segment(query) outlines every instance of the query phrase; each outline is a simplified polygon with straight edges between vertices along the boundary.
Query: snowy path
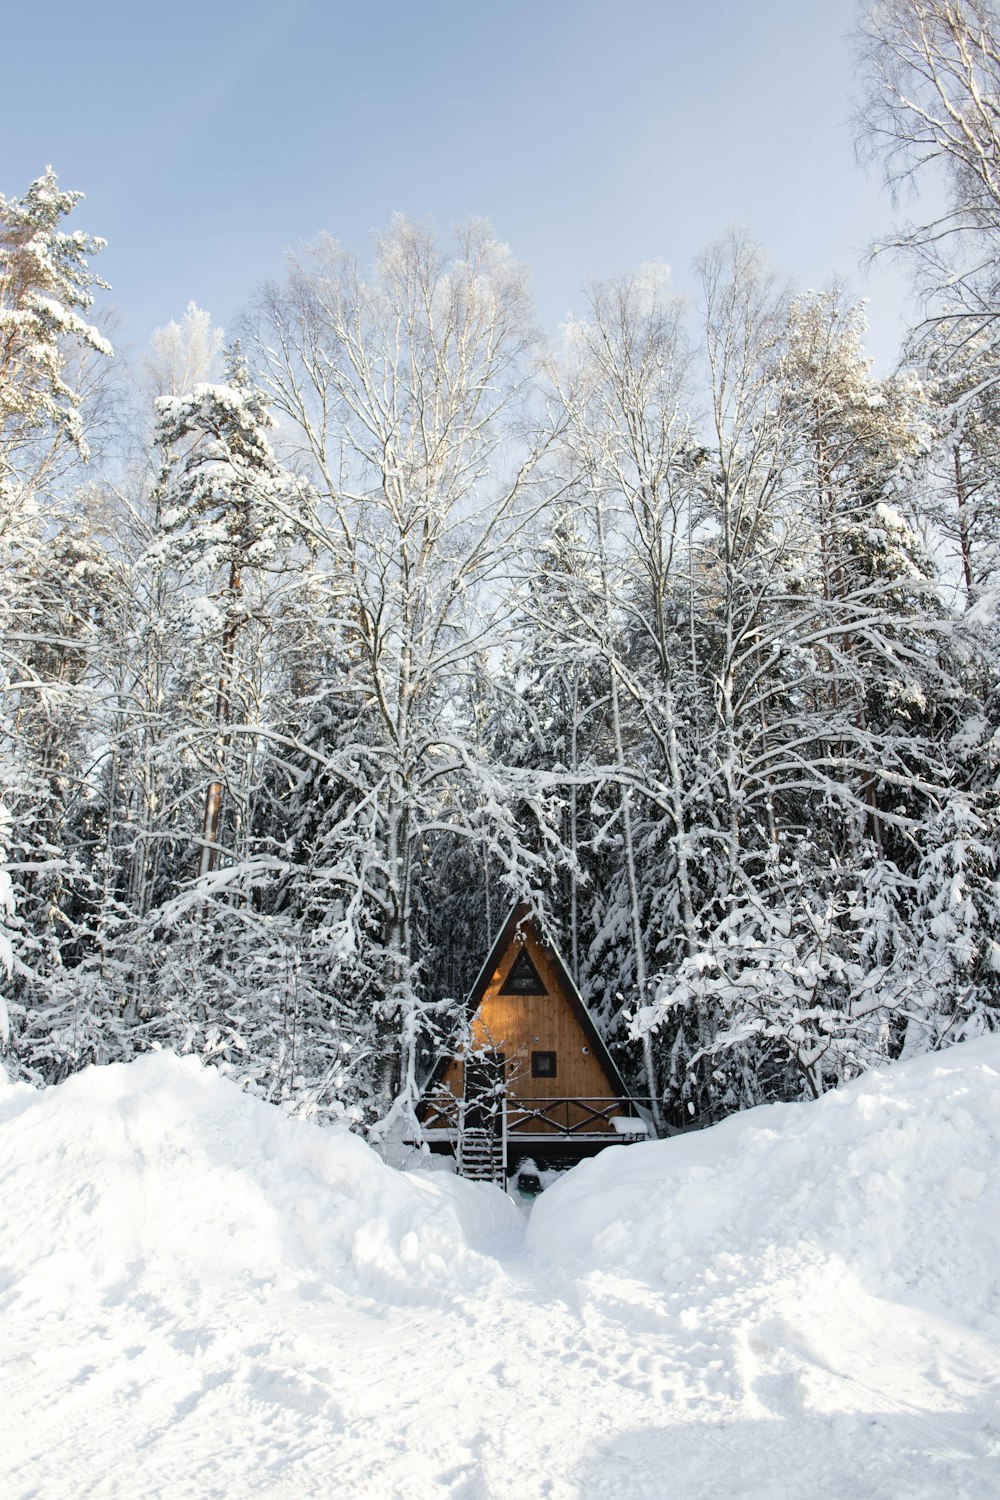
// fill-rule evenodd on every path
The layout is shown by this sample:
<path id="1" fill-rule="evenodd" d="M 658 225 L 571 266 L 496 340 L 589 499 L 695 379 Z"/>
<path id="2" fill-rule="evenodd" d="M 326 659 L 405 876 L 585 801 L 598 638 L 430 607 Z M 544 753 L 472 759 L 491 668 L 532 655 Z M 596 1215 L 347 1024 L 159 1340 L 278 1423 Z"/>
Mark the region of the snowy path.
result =
<path id="1" fill-rule="evenodd" d="M 780 1290 L 757 1303 L 720 1285 L 717 1299 L 691 1308 L 679 1290 L 657 1298 L 631 1283 L 599 1277 L 564 1289 L 508 1247 L 487 1288 L 442 1307 L 396 1307 L 306 1284 L 235 1295 L 212 1312 L 192 1294 L 186 1306 L 165 1307 L 128 1284 L 91 1319 L 55 1319 L 5 1335 L 10 1384 L 5 1400 L 7 1500 L 67 1500 L 71 1497 L 333 1496 L 421 1497 L 554 1497 L 764 1496 L 994 1496 L 1000 1492 L 1000 1426 L 991 1459 L 988 1424 L 1000 1393 L 1000 1350 L 970 1336 L 957 1338 L 929 1315 L 918 1329 L 902 1325 L 874 1371 L 861 1340 L 842 1329 L 840 1368 L 816 1357 L 767 1301 L 783 1305 Z"/>
<path id="2" fill-rule="evenodd" d="M 677 1246 L 650 1279 L 621 1252 L 573 1266 L 538 1250 L 537 1231 L 545 1212 L 573 1214 L 554 1191 L 527 1243 L 514 1209 L 493 1189 L 431 1182 L 392 1175 L 355 1142 L 320 1160 L 305 1126 L 291 1143 L 228 1084 L 197 1084 L 185 1065 L 150 1094 L 150 1079 L 110 1101 L 81 1085 L 60 1116 L 56 1089 L 20 1112 L 8 1129 L 23 1159 L 33 1140 L 50 1165 L 50 1196 L 44 1201 L 16 1168 L 6 1172 L 0 1282 L 3 1372 L 0 1490 L 6 1500 L 177 1500 L 372 1496 L 374 1500 L 698 1500 L 710 1497 L 993 1500 L 1000 1492 L 1000 1340 L 929 1303 L 878 1296 L 822 1244 L 715 1250 L 692 1275 Z M 318 1219 L 304 1168 L 324 1172 L 336 1217 Z M 461 1234 L 440 1231 L 453 1199 L 467 1217 Z M 363 1186 L 371 1217 L 346 1221 Z M 194 1115 L 195 1135 L 179 1136 Z"/>

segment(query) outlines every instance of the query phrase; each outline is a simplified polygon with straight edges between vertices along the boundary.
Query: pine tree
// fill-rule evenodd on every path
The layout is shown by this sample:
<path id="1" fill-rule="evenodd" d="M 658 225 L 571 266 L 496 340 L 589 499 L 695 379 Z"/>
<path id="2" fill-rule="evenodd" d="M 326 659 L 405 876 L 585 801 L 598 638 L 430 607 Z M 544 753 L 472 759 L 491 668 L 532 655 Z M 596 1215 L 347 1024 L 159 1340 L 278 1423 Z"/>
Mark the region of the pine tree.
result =
<path id="1" fill-rule="evenodd" d="M 50 167 L 20 200 L 0 197 L 0 484 L 9 487 L 18 470 L 18 456 L 43 434 L 55 447 L 66 441 L 78 452 L 86 456 L 87 441 L 79 413 L 80 391 L 67 380 L 67 353 L 69 344 L 109 357 L 112 348 L 95 327 L 81 315 L 93 304 L 93 288 L 106 285 L 90 271 L 88 257 L 98 252 L 106 243 L 76 230 L 71 233 L 59 228 L 60 221 L 71 213 L 83 194 L 60 190 Z"/>
<path id="2" fill-rule="evenodd" d="M 165 457 L 160 489 L 165 549 L 175 566 L 185 566 L 208 581 L 213 591 L 204 597 L 203 618 L 214 621 L 217 644 L 217 683 L 210 714 L 212 745 L 208 758 L 212 772 L 205 798 L 198 874 L 210 874 L 217 860 L 220 817 L 233 726 L 237 644 L 254 604 L 248 596 L 252 576 L 280 567 L 282 551 L 303 537 L 310 503 L 309 489 L 275 459 L 266 434 L 272 423 L 263 391 L 254 388 L 238 348 L 230 354 L 225 385 L 200 385 L 183 397 L 160 397 L 158 441 Z"/>
<path id="3" fill-rule="evenodd" d="M 87 495 L 73 496 L 74 467 L 89 455 L 82 388 L 88 359 L 111 355 L 110 345 L 84 317 L 101 282 L 90 271 L 88 259 L 104 242 L 59 226 L 83 195 L 60 190 L 50 168 L 20 200 L 0 197 L 0 682 L 0 796 L 10 816 L 6 858 L 13 891 L 10 980 L 11 1041 L 21 1066 L 30 1066 L 36 1047 L 43 1074 L 55 1053 L 79 1059 L 74 1038 L 63 1048 L 63 1031 L 49 1007 L 67 964 L 74 961 L 88 925 L 80 901 L 89 877 L 86 855 L 78 846 L 78 825 L 85 820 L 89 692 L 95 682 L 94 653 L 101 609 L 103 562 L 88 513 Z"/>

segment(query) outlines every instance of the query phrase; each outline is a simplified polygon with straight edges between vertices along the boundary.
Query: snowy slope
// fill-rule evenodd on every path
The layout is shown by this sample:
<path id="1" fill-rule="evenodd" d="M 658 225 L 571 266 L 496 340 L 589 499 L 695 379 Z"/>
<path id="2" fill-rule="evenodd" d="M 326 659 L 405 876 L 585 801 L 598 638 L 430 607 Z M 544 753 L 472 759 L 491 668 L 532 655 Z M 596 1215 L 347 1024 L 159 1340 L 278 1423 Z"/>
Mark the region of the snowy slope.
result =
<path id="1" fill-rule="evenodd" d="M 501 1193 L 439 1172 L 395 1173 L 353 1136 L 290 1120 L 194 1062 L 163 1055 L 88 1072 L 44 1093 L 0 1084 L 0 1286 L 3 1432 L 0 1489 L 6 1500 L 177 1497 L 319 1496 L 473 1500 L 658 1500 L 662 1497 L 993 1497 L 1000 1494 L 1000 1041 L 975 1043 L 871 1077 L 813 1105 L 767 1107 L 683 1140 L 612 1149 L 568 1175 L 536 1203 L 530 1225 Z"/>
<path id="2" fill-rule="evenodd" d="M 911 1297 L 1000 1337 L 1000 1045 L 993 1039 L 921 1058 L 903 1067 L 875 1073 L 810 1105 L 770 1105 L 732 1117 L 711 1130 L 596 1157 L 565 1178 L 539 1202 L 528 1240 L 541 1254 L 635 1275 L 655 1286 L 680 1282 L 689 1287 L 736 1257 L 760 1271 L 778 1256 L 852 1278 L 864 1292 L 905 1301 Z"/>
<path id="3" fill-rule="evenodd" d="M 471 1249 L 478 1236 L 518 1222 L 516 1211 L 501 1195 L 443 1174 L 406 1175 L 393 1171 L 348 1130 L 321 1130 L 250 1098 L 197 1060 L 161 1054 L 85 1072 L 38 1096 L 16 1089 L 4 1135 L 3 1193 L 10 1219 L 0 1258 L 31 1269 L 31 1283 L 41 1289 L 60 1283 L 78 1296 L 112 1298 L 127 1286 L 167 1292 L 184 1285 L 203 1298 L 222 1299 L 234 1288 L 300 1284 L 305 1279 L 352 1293 L 367 1292 L 388 1300 L 437 1302 L 449 1289 L 496 1273 L 496 1265 Z"/>

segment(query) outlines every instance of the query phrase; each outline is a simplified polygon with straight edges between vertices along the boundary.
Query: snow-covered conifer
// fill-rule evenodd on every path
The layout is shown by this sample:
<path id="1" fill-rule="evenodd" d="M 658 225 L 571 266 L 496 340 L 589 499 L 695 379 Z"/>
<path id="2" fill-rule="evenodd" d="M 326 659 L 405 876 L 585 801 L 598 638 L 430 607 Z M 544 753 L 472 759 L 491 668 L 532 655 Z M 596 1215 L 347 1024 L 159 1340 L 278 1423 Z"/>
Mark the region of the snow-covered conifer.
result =
<path id="1" fill-rule="evenodd" d="M 66 378 L 66 345 L 71 342 L 105 356 L 112 352 L 107 341 L 83 315 L 93 305 L 93 288 L 105 285 L 90 271 L 89 260 L 105 243 L 78 230 L 68 232 L 59 226 L 82 198 L 82 193 L 60 190 L 51 167 L 28 190 L 23 199 L 0 198 L 0 481 L 12 464 L 11 450 L 47 429 L 85 454 L 88 446 L 79 415 L 79 392 Z"/>
<path id="2" fill-rule="evenodd" d="M 233 719 L 237 641 L 254 607 L 249 593 L 252 576 L 280 568 L 284 551 L 303 536 L 310 504 L 309 488 L 275 458 L 266 433 L 272 423 L 263 391 L 254 387 L 238 349 L 230 352 L 225 385 L 201 384 L 181 397 L 159 397 L 158 441 L 165 458 L 159 493 L 165 556 L 204 582 L 200 615 L 217 643 L 216 687 L 210 715 L 213 744 L 207 755 L 212 773 L 205 799 L 199 874 L 209 874 L 216 861 L 221 806 Z"/>

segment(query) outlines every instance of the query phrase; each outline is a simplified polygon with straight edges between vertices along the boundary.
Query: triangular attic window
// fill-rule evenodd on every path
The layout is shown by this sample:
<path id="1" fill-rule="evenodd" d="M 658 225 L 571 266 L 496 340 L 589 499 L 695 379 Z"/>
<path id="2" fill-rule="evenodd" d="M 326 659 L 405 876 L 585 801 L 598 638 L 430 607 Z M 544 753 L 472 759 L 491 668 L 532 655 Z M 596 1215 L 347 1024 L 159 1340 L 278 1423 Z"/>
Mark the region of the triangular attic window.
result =
<path id="1" fill-rule="evenodd" d="M 503 995 L 542 995 L 547 993 L 546 987 L 541 980 L 535 967 L 525 948 L 522 947 L 500 991 Z"/>

